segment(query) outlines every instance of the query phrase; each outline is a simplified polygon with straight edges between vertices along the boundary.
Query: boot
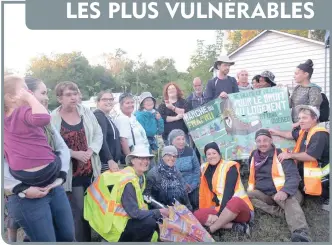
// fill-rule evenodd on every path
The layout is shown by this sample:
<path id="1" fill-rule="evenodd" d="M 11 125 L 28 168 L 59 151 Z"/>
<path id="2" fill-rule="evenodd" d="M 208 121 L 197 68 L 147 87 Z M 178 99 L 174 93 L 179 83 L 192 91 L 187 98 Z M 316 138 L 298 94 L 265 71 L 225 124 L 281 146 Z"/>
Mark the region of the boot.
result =
<path id="1" fill-rule="evenodd" d="M 250 237 L 251 235 L 250 227 L 249 224 L 245 223 L 234 223 L 233 222 L 232 231 L 240 233 L 244 235 L 246 235 Z"/>
<path id="2" fill-rule="evenodd" d="M 291 240 L 293 242 L 311 242 L 312 240 L 309 235 L 307 231 L 303 229 L 298 229 L 300 230 L 296 230 L 292 233 Z"/>
<path id="3" fill-rule="evenodd" d="M 235 111 L 229 99 L 227 99 L 222 102 L 220 106 L 222 106 L 221 110 L 223 113 L 224 120 L 225 124 L 225 129 L 228 134 L 235 135 L 248 135 L 251 133 L 255 132 L 261 128 L 262 128 L 262 124 L 260 120 L 256 120 L 250 123 L 246 123 L 241 121 L 235 113 Z"/>

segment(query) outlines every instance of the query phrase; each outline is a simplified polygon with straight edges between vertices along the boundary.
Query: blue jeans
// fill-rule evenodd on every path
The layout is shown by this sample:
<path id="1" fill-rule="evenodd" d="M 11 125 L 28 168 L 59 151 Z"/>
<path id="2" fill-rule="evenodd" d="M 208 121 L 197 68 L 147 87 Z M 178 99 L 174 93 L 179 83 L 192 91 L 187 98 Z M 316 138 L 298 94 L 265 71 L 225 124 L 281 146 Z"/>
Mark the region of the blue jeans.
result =
<path id="1" fill-rule="evenodd" d="M 7 205 L 10 216 L 14 218 L 17 223 L 22 227 L 29 238 L 31 242 L 71 242 L 75 241 L 74 234 L 74 223 L 71 208 L 66 194 L 62 186 L 60 186 L 53 189 L 44 197 L 35 199 L 21 198 L 16 195 L 9 196 Z"/>

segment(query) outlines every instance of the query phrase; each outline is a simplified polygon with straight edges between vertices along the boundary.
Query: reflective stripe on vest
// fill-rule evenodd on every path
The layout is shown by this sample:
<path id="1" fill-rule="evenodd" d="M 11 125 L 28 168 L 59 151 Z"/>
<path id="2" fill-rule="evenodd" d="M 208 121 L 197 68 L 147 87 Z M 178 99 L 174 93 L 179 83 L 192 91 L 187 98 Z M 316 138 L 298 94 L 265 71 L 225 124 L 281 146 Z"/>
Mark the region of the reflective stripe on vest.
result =
<path id="1" fill-rule="evenodd" d="M 328 167 L 321 169 L 318 163 L 318 161 L 307 161 L 303 163 L 304 182 L 304 186 L 305 186 L 304 190 L 306 194 L 315 196 L 319 196 L 323 193 L 322 192 L 321 178 L 325 176 L 325 174 L 323 173 L 329 172 L 329 164 L 327 165 Z M 315 133 L 320 132 L 328 132 L 325 128 L 316 126 L 312 128 L 308 131 L 308 132 L 306 140 L 306 149 L 309 144 L 311 139 L 311 138 Z M 297 140 L 296 144 L 293 151 L 294 153 L 298 153 L 300 152 L 301 144 L 304 138 L 305 132 L 304 130 L 300 130 L 298 139 Z"/>
<path id="2" fill-rule="evenodd" d="M 322 173 L 322 177 L 324 177 L 329 174 L 330 170 L 329 168 L 329 164 L 327 164 L 324 168 L 323 166 Z"/>
<path id="3" fill-rule="evenodd" d="M 285 176 L 282 165 L 278 159 L 277 154 L 277 150 L 276 148 L 273 157 L 273 159 L 271 171 L 271 177 L 273 181 L 275 187 L 277 191 L 281 190 L 283 187 L 285 183 Z M 249 178 L 247 191 L 253 191 L 255 187 L 255 163 L 253 155 L 251 160 L 250 167 L 250 173 Z"/>
<path id="4" fill-rule="evenodd" d="M 240 177 L 239 170 L 239 163 L 231 161 L 227 162 L 228 161 L 221 160 L 217 167 L 214 174 L 212 178 L 212 185 L 213 191 L 216 195 L 220 203 L 222 202 L 225 185 L 227 174 L 230 168 L 233 166 L 237 167 L 238 177 L 233 196 L 238 197 L 244 200 L 250 209 L 253 210 L 253 207 L 242 184 Z M 199 195 L 200 205 L 199 203 L 200 208 L 209 208 L 217 205 L 212 201 L 213 195 L 208 186 L 204 174 L 209 164 L 205 162 L 202 166 L 202 171 L 200 188 Z M 221 206 L 215 208 L 218 212 Z"/>
<path id="5" fill-rule="evenodd" d="M 101 193 L 98 188 L 97 183 L 92 183 L 88 188 L 87 190 L 91 197 L 96 203 L 99 207 L 103 214 L 104 214 L 108 211 L 107 210 L 108 205 L 107 200 L 105 200 L 101 194 Z M 97 181 L 99 182 L 99 177 Z"/>

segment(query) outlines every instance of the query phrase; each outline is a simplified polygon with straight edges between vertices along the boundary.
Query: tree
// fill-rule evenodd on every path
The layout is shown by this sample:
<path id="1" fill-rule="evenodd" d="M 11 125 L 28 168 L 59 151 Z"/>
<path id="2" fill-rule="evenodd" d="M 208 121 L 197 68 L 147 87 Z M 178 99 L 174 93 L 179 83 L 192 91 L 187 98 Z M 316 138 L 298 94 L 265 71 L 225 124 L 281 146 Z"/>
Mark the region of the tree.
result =
<path id="1" fill-rule="evenodd" d="M 325 38 L 326 30 L 312 30 L 311 33 L 311 38 L 317 41 L 319 41 L 324 42 L 325 40 Z"/>
<path id="2" fill-rule="evenodd" d="M 90 65 L 88 60 L 79 52 L 71 52 L 73 53 L 55 54 L 50 56 L 42 55 L 31 60 L 30 66 L 27 75 L 29 75 L 42 79 L 50 90 L 50 91 L 54 91 L 55 86 L 62 81 L 72 81 L 77 84 L 83 96 L 83 99 L 88 99 L 93 96 L 101 90 L 114 86 L 112 75 L 103 67 L 99 66 L 94 67 Z M 55 93 L 49 93 L 49 107 L 52 109 L 58 105 Z"/>
<path id="3" fill-rule="evenodd" d="M 243 45 L 249 41 L 263 31 L 264 30 L 235 30 L 231 31 L 228 31 L 228 44 L 226 45 L 225 46 L 228 53 L 231 53 L 241 46 Z M 310 31 L 310 36 L 309 34 L 309 30 L 279 30 L 279 31 L 299 36 L 307 38 L 311 38 L 311 39 L 324 42 L 325 30 L 316 30 Z"/>
<path id="4" fill-rule="evenodd" d="M 192 91 L 192 80 L 196 77 L 200 77 L 203 83 L 205 83 L 211 78 L 211 74 L 209 70 L 216 60 L 217 57 L 221 52 L 223 48 L 223 39 L 224 35 L 223 31 L 218 30 L 216 33 L 216 39 L 214 44 L 210 44 L 206 45 L 203 40 L 197 40 L 197 44 L 195 53 L 191 57 L 189 66 L 187 70 L 189 74 L 188 75 L 188 84 L 182 85 L 188 93 L 187 90 Z"/>

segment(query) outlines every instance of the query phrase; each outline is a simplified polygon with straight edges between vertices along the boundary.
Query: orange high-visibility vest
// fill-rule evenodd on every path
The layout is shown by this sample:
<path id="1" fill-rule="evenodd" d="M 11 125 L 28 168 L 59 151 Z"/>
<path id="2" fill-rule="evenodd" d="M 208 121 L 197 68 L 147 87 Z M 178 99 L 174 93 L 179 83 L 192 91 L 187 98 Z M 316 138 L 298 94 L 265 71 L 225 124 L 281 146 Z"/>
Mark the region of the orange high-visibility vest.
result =
<path id="1" fill-rule="evenodd" d="M 218 164 L 212 179 L 212 193 L 208 186 L 207 181 L 204 175 L 209 163 L 202 164 L 201 169 L 202 174 L 201 177 L 201 182 L 199 192 L 199 208 L 209 208 L 214 207 L 218 212 L 221 207 L 214 202 L 212 200 L 214 196 L 213 192 L 216 194 L 220 204 L 221 204 L 223 197 L 227 174 L 229 170 L 232 166 L 236 166 L 238 174 L 237 182 L 235 188 L 233 197 L 238 197 L 244 200 L 252 212 L 254 209 L 252 203 L 250 201 L 241 181 L 239 170 L 239 163 L 232 161 L 227 161 L 221 160 Z"/>
<path id="2" fill-rule="evenodd" d="M 323 175 L 322 169 L 320 167 L 317 160 L 315 161 L 307 161 L 302 164 L 304 164 L 303 168 L 304 186 L 305 186 L 304 190 L 306 194 L 315 196 L 319 196 L 322 194 L 322 190 L 321 179 Z M 309 145 L 310 140 L 313 135 L 318 132 L 328 132 L 325 128 L 316 126 L 309 130 L 306 140 L 306 148 L 308 144 Z M 299 153 L 300 151 L 301 142 L 302 142 L 304 138 L 305 132 L 304 130 L 300 130 L 298 139 L 297 140 L 295 147 L 293 151 L 295 153 Z"/>
<path id="3" fill-rule="evenodd" d="M 275 187 L 277 191 L 281 190 L 284 185 L 285 181 L 285 177 L 282 165 L 278 159 L 277 149 L 275 149 L 272 166 L 271 172 L 271 176 Z M 252 155 L 250 166 L 250 171 L 248 185 L 247 191 L 253 191 L 255 188 L 255 175 L 254 158 Z"/>

